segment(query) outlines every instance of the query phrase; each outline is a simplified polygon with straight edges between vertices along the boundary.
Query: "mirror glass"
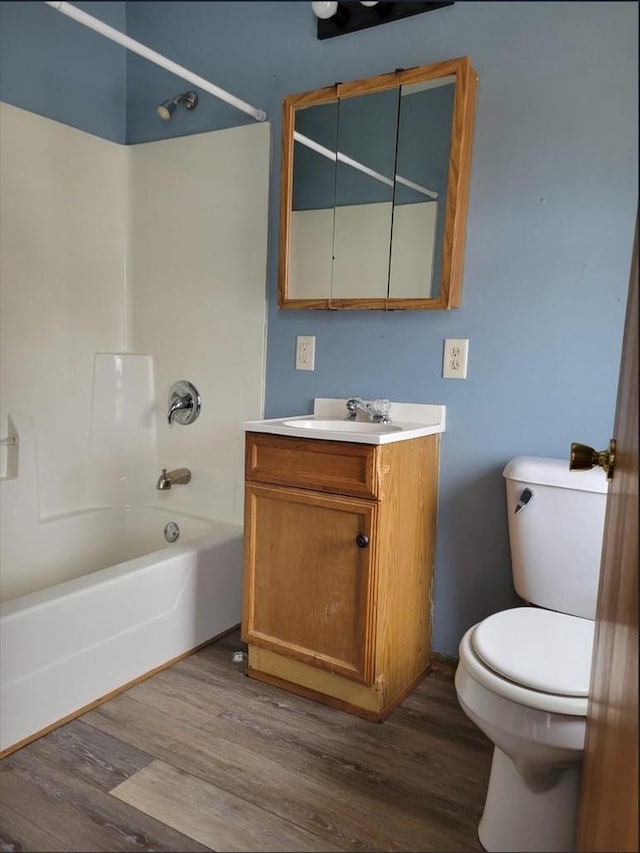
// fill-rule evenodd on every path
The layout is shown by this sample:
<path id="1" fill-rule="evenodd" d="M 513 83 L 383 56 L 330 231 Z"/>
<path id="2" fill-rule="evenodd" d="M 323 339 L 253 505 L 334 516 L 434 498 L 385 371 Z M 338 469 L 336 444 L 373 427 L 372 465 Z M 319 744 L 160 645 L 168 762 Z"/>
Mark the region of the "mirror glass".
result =
<path id="1" fill-rule="evenodd" d="M 389 283 L 389 297 L 430 298 L 438 295 L 440 286 L 448 171 L 455 84 L 455 77 L 447 76 L 436 80 L 402 86 L 398 122 L 396 170 L 395 178 Z"/>
<path id="2" fill-rule="evenodd" d="M 336 156 L 338 133 L 338 112 L 339 102 L 301 107 L 295 111 L 292 202 L 290 245 L 289 293 L 292 298 L 300 299 L 318 297 L 327 298 L 331 297 L 336 168 Z"/>
<path id="3" fill-rule="evenodd" d="M 447 308 L 459 306 L 476 78 L 466 57 L 284 98 L 280 235 L 279 306 L 286 308 Z"/>
<path id="4" fill-rule="evenodd" d="M 338 123 L 338 155 L 336 175 L 332 284 L 331 294 L 333 298 L 386 298 L 388 293 L 390 248 L 392 237 L 394 183 L 399 93 L 397 88 L 339 100 Z"/>

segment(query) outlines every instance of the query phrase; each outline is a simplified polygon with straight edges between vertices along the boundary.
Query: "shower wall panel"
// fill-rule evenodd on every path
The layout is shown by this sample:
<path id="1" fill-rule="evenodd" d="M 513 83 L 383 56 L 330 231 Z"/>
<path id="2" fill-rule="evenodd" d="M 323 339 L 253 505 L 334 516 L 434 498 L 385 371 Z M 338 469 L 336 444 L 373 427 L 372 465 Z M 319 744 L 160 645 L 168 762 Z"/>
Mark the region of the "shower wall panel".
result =
<path id="1" fill-rule="evenodd" d="M 0 435 L 4 437 L 10 428 L 18 437 L 18 447 L 1 446 L 1 536 L 4 548 L 13 536 L 26 543 L 40 516 L 74 511 L 86 503 L 83 471 L 88 445 L 93 360 L 96 350 L 115 351 L 122 346 L 124 270 L 122 249 L 126 216 L 126 148 L 2 102 L 0 108 Z M 3 563 L 3 575 L 21 567 Z"/>
<path id="2" fill-rule="evenodd" d="M 153 359 L 149 354 L 119 353 L 96 353 L 94 364 L 86 481 L 88 501 L 92 507 L 152 504 L 154 483 L 157 477 L 156 426 L 154 403 Z"/>
<path id="3" fill-rule="evenodd" d="M 190 485 L 155 493 L 155 502 L 231 522 L 242 522 L 243 435 L 240 422 L 262 416 L 265 348 L 266 270 L 270 126 L 266 123 L 131 146 L 131 264 L 132 344 L 136 351 L 153 353 L 156 391 L 155 405 L 159 462 L 163 468 L 190 467 L 193 475 Z M 167 401 L 171 383 L 183 378 L 195 383 L 203 399 L 199 419 L 189 426 L 167 425 Z"/>
<path id="4" fill-rule="evenodd" d="M 0 119 L 0 347 L 0 435 L 18 435 L 18 446 L 0 446 L 0 534 L 3 552 L 2 582 L 8 590 L 29 564 L 25 550 L 43 520 L 100 506 L 153 504 L 232 522 L 242 522 L 243 420 L 262 416 L 265 345 L 267 220 L 270 126 L 256 125 L 130 147 L 119 145 L 2 103 Z M 200 419 L 189 427 L 167 425 L 167 401 L 170 384 L 184 377 L 198 386 L 203 400 Z M 192 483 L 161 493 L 154 487 L 161 468 L 191 467 Z M 46 586 L 46 579 L 28 578 L 35 587 Z"/>

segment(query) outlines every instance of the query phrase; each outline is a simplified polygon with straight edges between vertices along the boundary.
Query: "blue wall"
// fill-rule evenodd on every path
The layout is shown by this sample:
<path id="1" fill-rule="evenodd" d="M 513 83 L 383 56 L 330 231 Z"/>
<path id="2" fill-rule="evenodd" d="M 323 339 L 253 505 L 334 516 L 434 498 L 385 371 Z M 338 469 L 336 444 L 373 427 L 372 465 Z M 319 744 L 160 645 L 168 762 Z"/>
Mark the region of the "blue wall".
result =
<path id="1" fill-rule="evenodd" d="M 570 441 L 582 440 L 604 448 L 611 434 L 637 196 L 638 6 L 633 2 L 463 3 L 346 36 L 318 42 L 309 3 L 179 3 L 163 3 L 161 18 L 150 3 L 128 3 L 128 31 L 266 112 L 273 125 L 266 416 L 309 412 L 314 396 L 361 396 L 446 404 L 448 424 L 442 443 L 437 554 L 434 648 L 455 655 L 460 635 L 473 622 L 516 601 L 511 585 L 502 468 L 512 455 L 529 454 L 567 458 Z M 277 310 L 276 303 L 280 112 L 283 95 L 462 55 L 470 55 L 479 80 L 462 307 L 449 312 L 310 312 Z M 441 379 L 443 338 L 470 338 L 469 374 L 466 382 Z M 316 372 L 295 371 L 295 336 L 316 335 Z M 128 125 L 129 139 L 149 138 L 155 129 L 140 118 Z M 154 81 L 139 81 L 129 73 L 130 102 Z M 238 111 L 231 123 L 246 120 Z M 189 123 L 184 115 L 177 133 Z"/>
<path id="2" fill-rule="evenodd" d="M 126 100 L 126 50 L 40 2 L 19 2 L 0 2 L 0 100 L 116 142 L 125 142 Z M 125 2 L 75 2 L 74 5 L 119 30 L 125 31 Z"/>
<path id="3" fill-rule="evenodd" d="M 269 261 L 269 315 L 266 416 L 309 412 L 314 396 L 361 396 L 446 404 L 448 425 L 442 443 L 437 554 L 434 647 L 454 655 L 462 632 L 476 620 L 517 601 L 511 586 L 502 469 L 512 455 L 527 454 L 566 458 L 571 441 L 580 440 L 604 448 L 611 434 L 637 196 L 638 6 L 635 2 L 540 2 L 456 3 L 449 7 L 354 34 L 318 42 L 309 2 L 127 2 L 127 33 L 266 112 L 273 126 Z M 283 95 L 468 54 L 479 77 L 462 308 L 447 312 L 306 312 L 276 309 L 280 114 Z M 127 141 L 134 142 L 253 122 L 249 117 L 203 93 L 196 112 L 178 111 L 171 122 L 161 122 L 154 113 L 156 104 L 190 86 L 133 55 L 127 58 Z M 442 345 L 445 337 L 470 338 L 469 379 L 459 382 L 441 379 Z M 295 337 L 316 335 L 316 372 L 295 372 Z M 39 53 L 47 34 L 26 32 L 21 54 Z M 114 4 L 86 3 L 82 7 L 103 18 Z M 88 60 L 66 70 L 78 79 L 87 75 Z M 56 53 L 50 63 L 62 63 L 65 57 Z M 90 121 L 99 121 L 97 103 Z M 20 59 L 25 76 L 31 66 Z"/>

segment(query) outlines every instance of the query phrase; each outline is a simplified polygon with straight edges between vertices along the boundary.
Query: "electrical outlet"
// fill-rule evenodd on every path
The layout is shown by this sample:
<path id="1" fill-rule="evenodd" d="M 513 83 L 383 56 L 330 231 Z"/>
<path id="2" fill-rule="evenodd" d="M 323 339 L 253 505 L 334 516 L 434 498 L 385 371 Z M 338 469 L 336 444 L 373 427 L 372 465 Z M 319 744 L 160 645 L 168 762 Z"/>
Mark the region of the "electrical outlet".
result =
<path id="1" fill-rule="evenodd" d="M 468 339 L 446 339 L 444 342 L 443 367 L 442 378 L 455 379 L 467 379 Z"/>
<path id="2" fill-rule="evenodd" d="M 303 370 L 314 371 L 315 367 L 315 336 L 297 336 L 296 341 L 296 370 Z"/>

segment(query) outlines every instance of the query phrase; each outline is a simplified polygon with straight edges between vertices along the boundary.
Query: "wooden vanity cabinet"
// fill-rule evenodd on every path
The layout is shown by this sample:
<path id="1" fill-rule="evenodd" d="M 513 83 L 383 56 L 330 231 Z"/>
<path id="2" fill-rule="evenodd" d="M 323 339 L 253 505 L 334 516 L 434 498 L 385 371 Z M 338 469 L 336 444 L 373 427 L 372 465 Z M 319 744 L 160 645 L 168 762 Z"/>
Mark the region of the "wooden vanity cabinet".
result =
<path id="1" fill-rule="evenodd" d="M 244 576 L 242 638 L 249 646 L 248 676 L 376 720 L 383 720 L 430 669 L 431 607 L 438 469 L 439 435 L 377 445 L 299 438 L 252 432 L 246 433 Z"/>

